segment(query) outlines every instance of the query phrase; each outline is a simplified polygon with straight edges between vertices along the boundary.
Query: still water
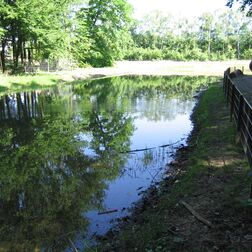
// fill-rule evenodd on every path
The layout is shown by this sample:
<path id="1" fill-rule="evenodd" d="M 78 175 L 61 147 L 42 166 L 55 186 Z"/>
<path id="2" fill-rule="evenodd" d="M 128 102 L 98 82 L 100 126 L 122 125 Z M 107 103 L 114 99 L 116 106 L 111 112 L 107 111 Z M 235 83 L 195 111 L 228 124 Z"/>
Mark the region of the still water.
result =
<path id="1" fill-rule="evenodd" d="M 36 90 L 3 95 L 0 100 L 0 251 L 29 251 L 40 250 L 61 251 L 68 250 L 74 242 L 76 248 L 82 248 L 90 242 L 90 237 L 94 234 L 104 234 L 115 223 L 115 219 L 127 215 L 132 204 L 141 198 L 143 191 L 166 176 L 167 166 L 179 146 L 186 143 L 186 139 L 192 128 L 190 118 L 195 102 L 194 93 L 207 85 L 213 79 L 204 77 L 118 77 L 85 82 L 69 86 L 60 86 L 45 90 Z"/>

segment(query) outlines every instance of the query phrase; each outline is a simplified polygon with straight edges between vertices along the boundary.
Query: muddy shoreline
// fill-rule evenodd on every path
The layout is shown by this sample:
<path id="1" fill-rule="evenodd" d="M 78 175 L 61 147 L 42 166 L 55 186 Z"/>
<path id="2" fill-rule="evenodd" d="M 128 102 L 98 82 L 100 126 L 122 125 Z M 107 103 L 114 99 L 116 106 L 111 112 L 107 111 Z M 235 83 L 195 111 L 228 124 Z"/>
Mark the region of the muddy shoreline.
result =
<path id="1" fill-rule="evenodd" d="M 117 237 L 120 232 L 126 228 L 128 228 L 133 225 L 139 225 L 143 224 L 144 220 L 143 215 L 146 210 L 158 210 L 157 205 L 161 197 L 165 195 L 169 195 L 174 185 L 180 180 L 181 176 L 183 176 L 187 169 L 188 157 L 192 151 L 193 147 L 193 140 L 196 135 L 196 129 L 194 129 L 190 136 L 188 140 L 189 144 L 185 146 L 181 146 L 177 151 L 174 159 L 171 163 L 167 164 L 166 178 L 152 186 L 145 191 L 144 191 L 142 199 L 137 202 L 129 209 L 130 215 L 121 218 L 116 220 L 117 224 L 104 235 L 100 236 L 98 235 L 94 238 L 102 244 L 102 250 L 98 251 L 119 251 Z M 172 235 L 176 233 L 176 229 L 170 226 L 169 231 Z"/>

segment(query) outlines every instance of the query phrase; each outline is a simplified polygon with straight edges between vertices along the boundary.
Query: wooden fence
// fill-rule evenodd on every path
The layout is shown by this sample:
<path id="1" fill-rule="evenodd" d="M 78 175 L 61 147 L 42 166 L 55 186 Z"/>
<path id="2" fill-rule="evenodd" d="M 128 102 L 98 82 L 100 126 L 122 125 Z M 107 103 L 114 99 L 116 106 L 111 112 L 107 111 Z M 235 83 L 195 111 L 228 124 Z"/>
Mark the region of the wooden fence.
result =
<path id="1" fill-rule="evenodd" d="M 242 144 L 251 169 L 252 167 L 252 106 L 247 100 L 241 92 L 235 85 L 233 77 L 235 75 L 233 71 L 231 71 L 236 69 L 229 68 L 224 72 L 224 76 L 223 85 L 225 95 L 227 99 L 227 103 L 230 107 L 230 120 L 234 119 L 235 124 Z M 251 182 L 250 195 L 250 199 L 252 199 L 252 184 Z M 251 87 L 252 89 L 252 84 Z"/>

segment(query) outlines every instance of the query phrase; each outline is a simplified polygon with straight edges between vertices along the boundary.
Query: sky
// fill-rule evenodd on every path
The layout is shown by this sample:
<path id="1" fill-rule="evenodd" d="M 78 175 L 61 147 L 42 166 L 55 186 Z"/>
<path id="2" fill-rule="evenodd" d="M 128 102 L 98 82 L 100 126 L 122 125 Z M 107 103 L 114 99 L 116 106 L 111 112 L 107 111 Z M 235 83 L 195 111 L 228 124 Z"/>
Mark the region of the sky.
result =
<path id="1" fill-rule="evenodd" d="M 134 8 L 134 17 L 140 19 L 146 14 L 154 10 L 158 10 L 180 16 L 189 17 L 187 18 L 198 16 L 205 12 L 213 12 L 218 9 L 222 9 L 224 10 L 228 8 L 225 5 L 227 1 L 225 0 L 127 0 L 132 4 Z"/>

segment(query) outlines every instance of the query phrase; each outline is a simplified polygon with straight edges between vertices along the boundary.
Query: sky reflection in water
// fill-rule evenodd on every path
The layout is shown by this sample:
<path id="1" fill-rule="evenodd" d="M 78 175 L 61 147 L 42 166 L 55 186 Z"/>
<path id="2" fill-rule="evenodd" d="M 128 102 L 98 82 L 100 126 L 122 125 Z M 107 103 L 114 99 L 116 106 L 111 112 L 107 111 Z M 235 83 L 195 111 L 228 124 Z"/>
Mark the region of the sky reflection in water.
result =
<path id="1" fill-rule="evenodd" d="M 159 148 L 131 153 L 130 150 L 156 147 L 177 142 L 176 146 L 183 144 L 192 127 L 190 117 L 195 102 L 192 95 L 212 80 L 200 77 L 117 77 L 116 78 L 85 82 L 71 86 L 56 87 L 49 90 L 37 90 L 2 96 L 0 100 L 0 222 L 0 250 L 11 251 L 25 251 L 37 248 L 52 249 L 59 251 L 67 249 L 72 240 L 78 247 L 83 247 L 85 237 L 94 232 L 103 233 L 109 228 L 111 219 L 127 215 L 127 208 L 141 197 L 141 191 L 162 178 L 165 169 L 175 151 L 172 147 Z M 100 215 L 98 213 L 116 208 L 116 213 Z"/>

